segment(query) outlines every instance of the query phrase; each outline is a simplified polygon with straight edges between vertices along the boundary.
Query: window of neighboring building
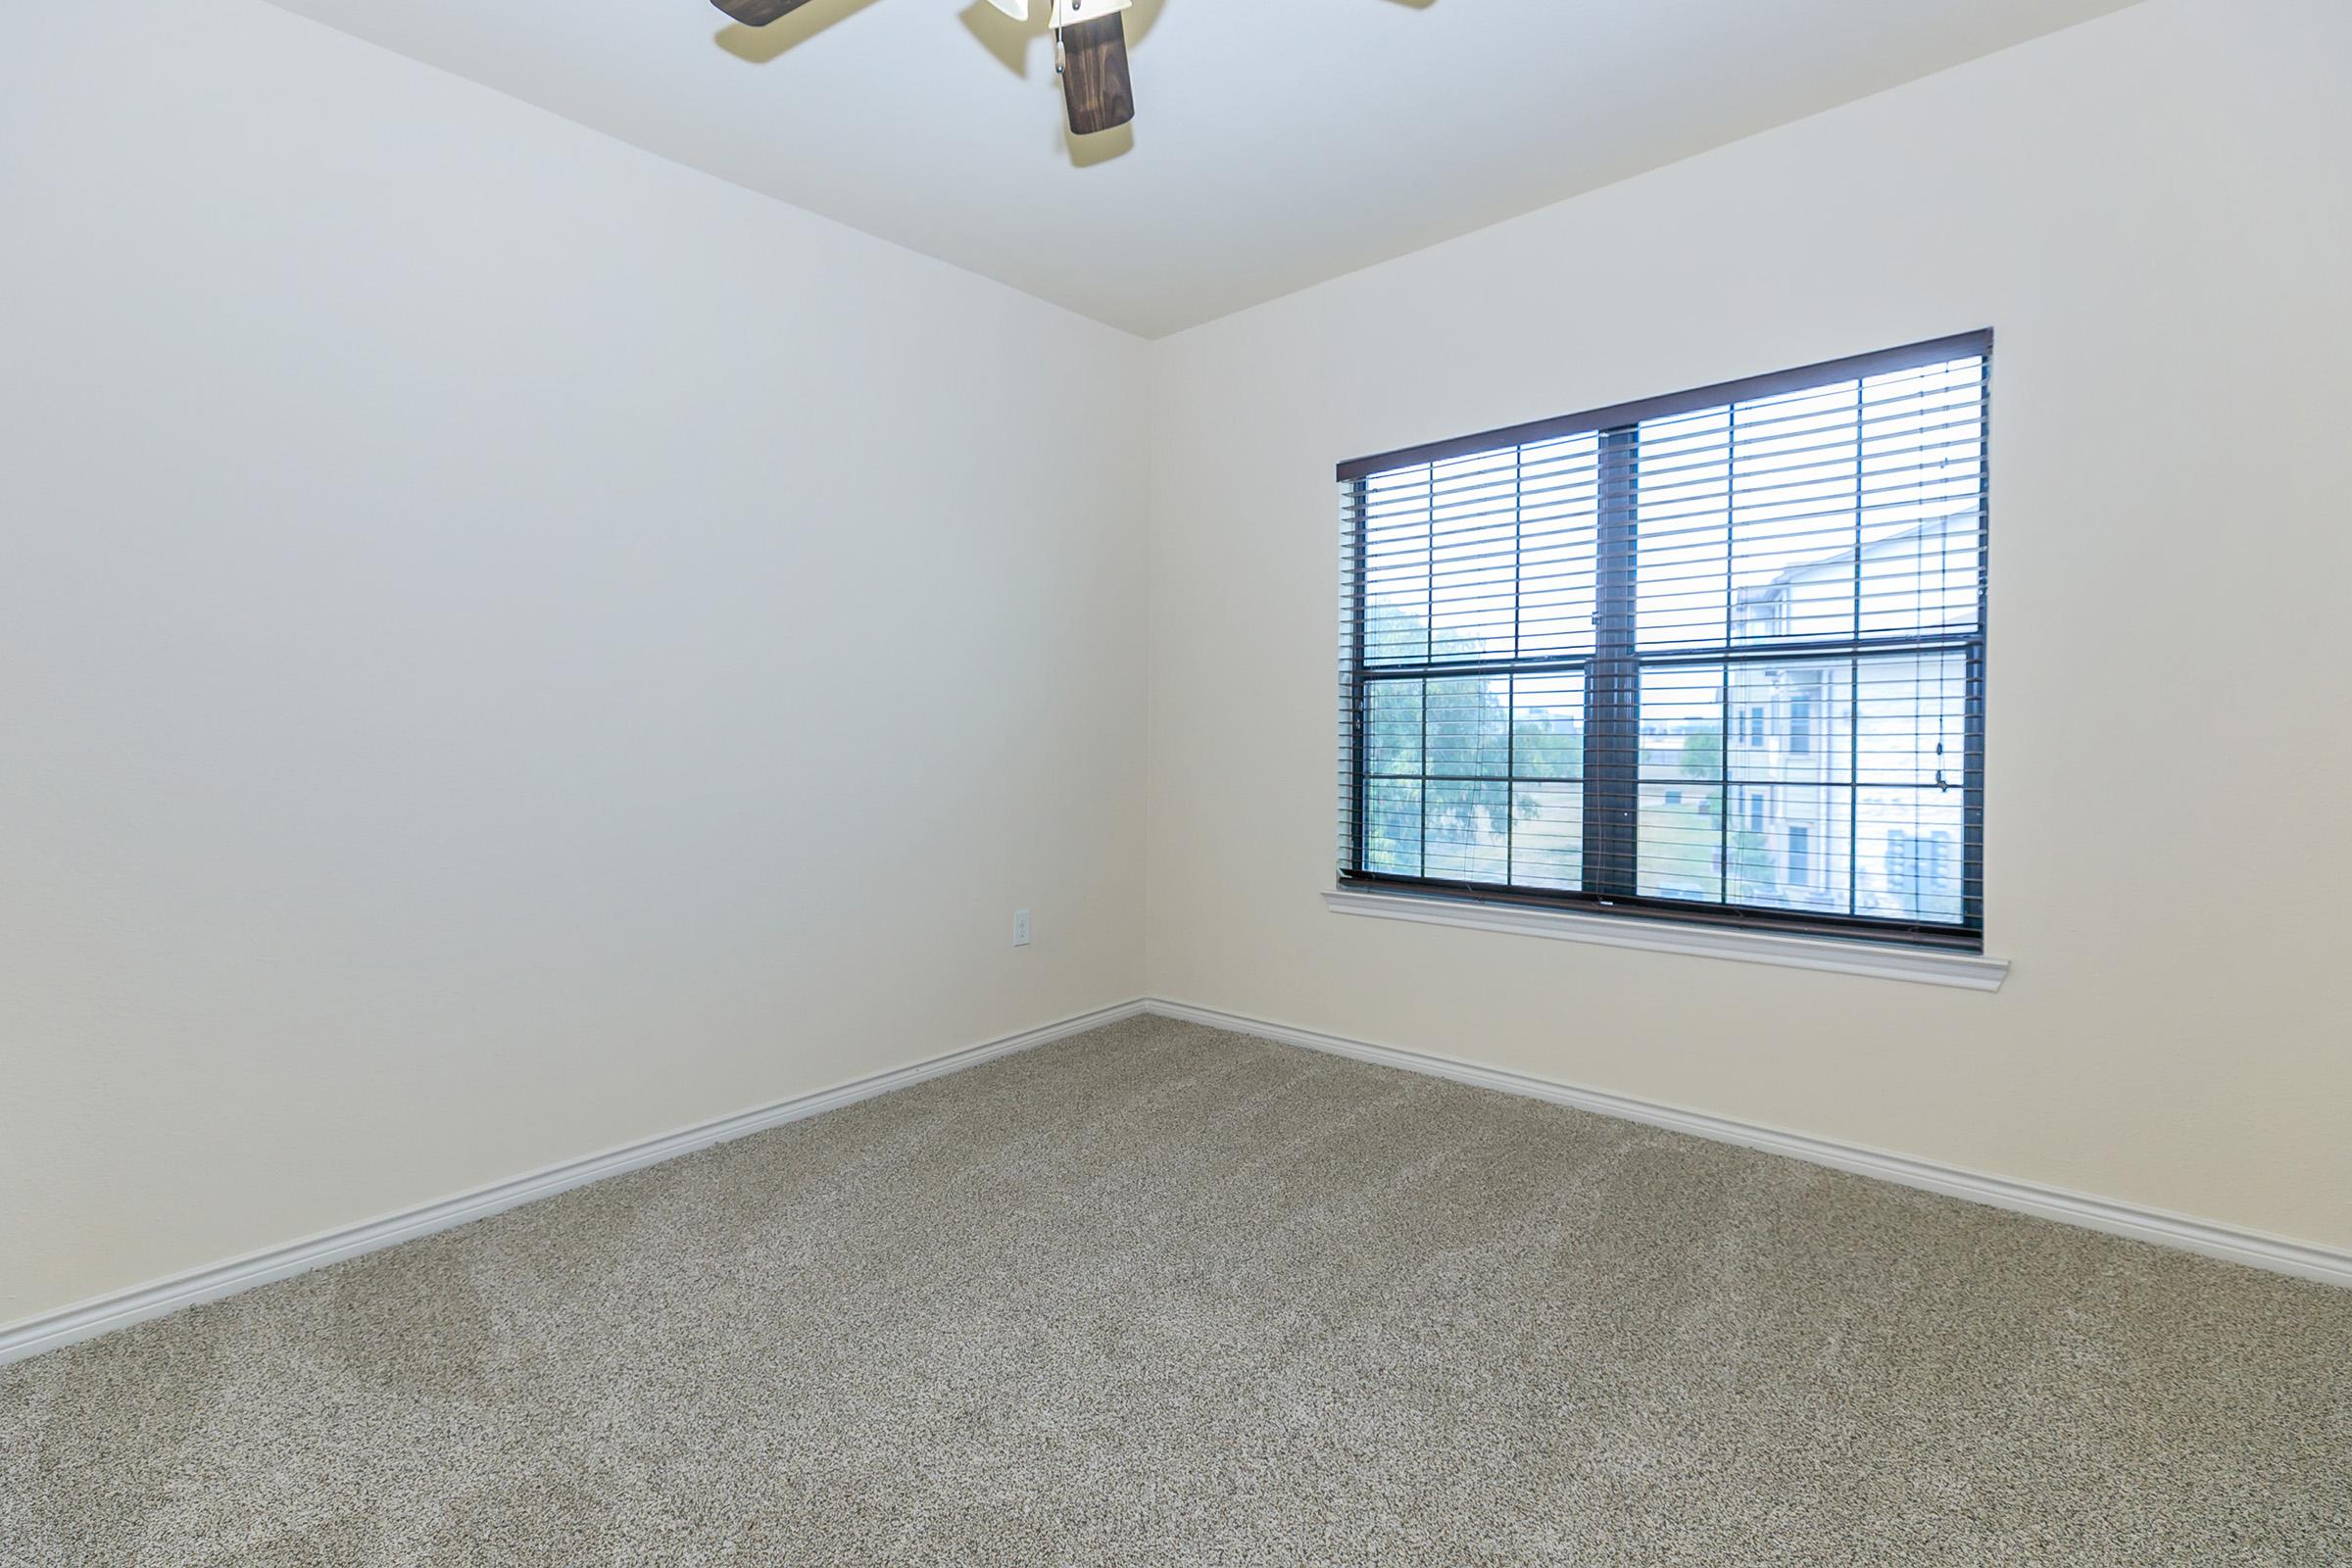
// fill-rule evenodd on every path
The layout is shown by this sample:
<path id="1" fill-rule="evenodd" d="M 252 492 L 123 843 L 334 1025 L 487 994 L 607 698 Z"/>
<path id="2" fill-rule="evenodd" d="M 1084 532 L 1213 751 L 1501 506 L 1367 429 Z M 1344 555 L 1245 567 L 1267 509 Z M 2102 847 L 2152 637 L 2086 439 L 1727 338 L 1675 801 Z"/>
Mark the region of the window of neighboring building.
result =
<path id="1" fill-rule="evenodd" d="M 1798 677 L 1798 694 L 1791 697 L 1789 707 L 1788 752 L 1791 757 L 1810 756 L 1812 749 L 1812 724 L 1815 699 L 1813 693 L 1818 687 L 1820 676 L 1809 673 Z"/>
<path id="2" fill-rule="evenodd" d="M 1981 947 L 1987 408 L 1991 340 L 1986 332 L 1343 465 L 1346 509 L 1341 874 L 1343 881 L 1671 917 L 1773 924 L 1975 949 Z"/>

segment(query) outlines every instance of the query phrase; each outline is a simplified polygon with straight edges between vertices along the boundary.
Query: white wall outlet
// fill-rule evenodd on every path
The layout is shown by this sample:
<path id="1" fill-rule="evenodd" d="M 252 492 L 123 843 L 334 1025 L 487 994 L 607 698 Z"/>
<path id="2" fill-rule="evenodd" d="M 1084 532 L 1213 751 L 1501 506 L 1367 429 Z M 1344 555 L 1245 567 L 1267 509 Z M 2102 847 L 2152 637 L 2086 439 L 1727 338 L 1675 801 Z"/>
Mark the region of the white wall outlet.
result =
<path id="1" fill-rule="evenodd" d="M 1031 914 L 1029 910 L 1024 909 L 1015 911 L 1013 919 L 1013 947 L 1023 947 L 1031 943 Z"/>

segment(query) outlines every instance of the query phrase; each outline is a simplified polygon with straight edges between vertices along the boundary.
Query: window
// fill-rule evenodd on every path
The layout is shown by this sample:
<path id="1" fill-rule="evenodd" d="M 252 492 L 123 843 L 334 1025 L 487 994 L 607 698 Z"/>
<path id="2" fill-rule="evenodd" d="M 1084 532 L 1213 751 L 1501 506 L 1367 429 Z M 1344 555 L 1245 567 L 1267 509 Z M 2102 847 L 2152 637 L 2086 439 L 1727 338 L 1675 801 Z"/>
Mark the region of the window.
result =
<path id="1" fill-rule="evenodd" d="M 1789 702 L 1789 752 L 1791 756 L 1810 756 L 1812 749 L 1812 723 L 1814 708 L 1822 683 L 1822 676 L 1817 672 L 1805 672 L 1796 677 Z"/>
<path id="2" fill-rule="evenodd" d="M 1341 879 L 1351 884 L 1981 950 L 1987 428 L 1991 335 L 1984 332 L 1349 463 L 1340 468 L 1344 505 Z"/>

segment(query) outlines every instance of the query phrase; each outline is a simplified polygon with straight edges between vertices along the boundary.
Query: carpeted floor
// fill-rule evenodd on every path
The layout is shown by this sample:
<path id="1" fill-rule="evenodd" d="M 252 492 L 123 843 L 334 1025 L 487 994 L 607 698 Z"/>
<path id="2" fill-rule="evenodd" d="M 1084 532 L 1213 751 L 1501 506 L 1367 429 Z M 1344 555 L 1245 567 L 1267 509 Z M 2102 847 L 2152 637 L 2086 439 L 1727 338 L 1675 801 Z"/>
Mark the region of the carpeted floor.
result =
<path id="1" fill-rule="evenodd" d="M 1148 1017 L 0 1370 L 0 1560 L 10 1564 L 1226 1564 L 1296 1563 L 2326 1565 L 2352 1563 L 2352 1297 L 1674 1135 Z"/>

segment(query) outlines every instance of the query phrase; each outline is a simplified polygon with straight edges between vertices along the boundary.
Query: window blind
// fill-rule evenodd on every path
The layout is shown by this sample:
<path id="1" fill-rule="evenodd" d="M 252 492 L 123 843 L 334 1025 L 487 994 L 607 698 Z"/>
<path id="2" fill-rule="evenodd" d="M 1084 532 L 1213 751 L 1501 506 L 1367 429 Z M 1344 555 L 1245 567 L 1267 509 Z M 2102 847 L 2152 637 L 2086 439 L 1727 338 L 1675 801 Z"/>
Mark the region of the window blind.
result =
<path id="1" fill-rule="evenodd" d="M 1990 332 L 1986 331 L 1343 464 L 1339 873 L 1346 882 L 1974 949 L 1981 947 Z"/>

